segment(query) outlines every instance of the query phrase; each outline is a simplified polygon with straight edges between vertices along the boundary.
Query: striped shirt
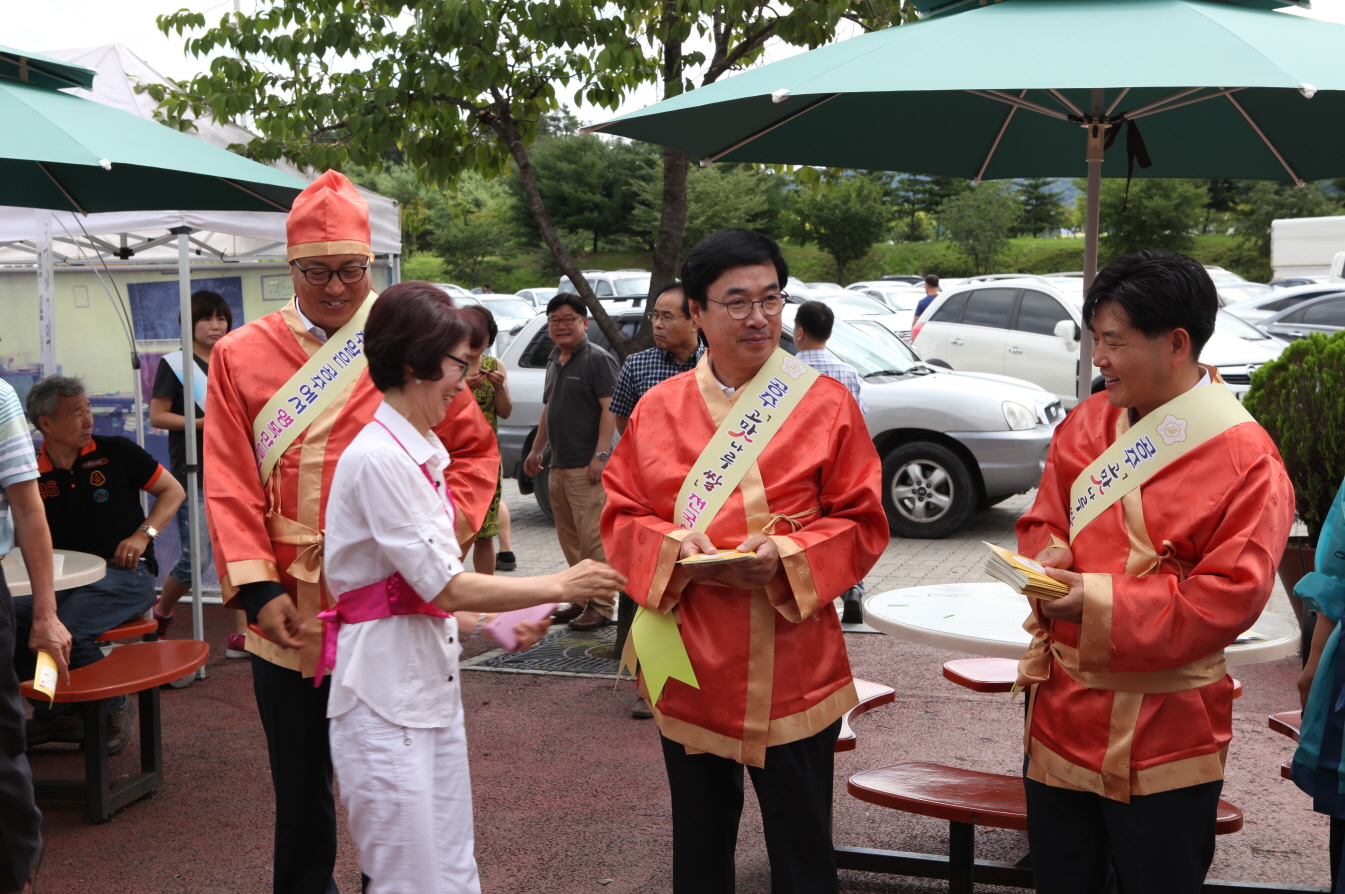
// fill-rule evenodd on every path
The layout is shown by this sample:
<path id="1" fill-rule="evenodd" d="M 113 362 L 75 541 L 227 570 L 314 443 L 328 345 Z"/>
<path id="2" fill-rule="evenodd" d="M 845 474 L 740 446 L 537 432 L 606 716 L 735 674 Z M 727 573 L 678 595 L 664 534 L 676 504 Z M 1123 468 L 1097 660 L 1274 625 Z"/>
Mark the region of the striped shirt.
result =
<path id="1" fill-rule="evenodd" d="M 796 358 L 819 372 L 840 382 L 852 393 L 862 413 L 867 414 L 867 406 L 862 394 L 862 381 L 854 368 L 840 360 L 825 349 L 798 351 Z"/>
<path id="2" fill-rule="evenodd" d="M 621 369 L 609 408 L 610 412 L 616 416 L 629 418 L 638 400 L 651 388 L 674 375 L 694 369 L 704 351 L 704 345 L 698 345 L 696 350 L 685 363 L 679 364 L 673 354 L 658 348 L 653 348 L 633 354 L 627 357 Z"/>
<path id="3" fill-rule="evenodd" d="M 16 392 L 7 382 L 0 380 L 0 556 L 7 554 L 14 546 L 14 533 L 7 500 L 3 489 L 18 483 L 39 478 L 36 454 L 26 418 Z"/>

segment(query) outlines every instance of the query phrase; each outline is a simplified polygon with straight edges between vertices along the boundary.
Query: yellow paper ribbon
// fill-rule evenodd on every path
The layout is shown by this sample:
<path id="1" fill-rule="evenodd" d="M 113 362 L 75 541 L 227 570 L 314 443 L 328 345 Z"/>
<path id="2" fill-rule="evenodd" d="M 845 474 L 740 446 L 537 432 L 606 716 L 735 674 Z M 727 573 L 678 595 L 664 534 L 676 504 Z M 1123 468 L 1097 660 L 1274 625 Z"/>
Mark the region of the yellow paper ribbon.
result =
<path id="1" fill-rule="evenodd" d="M 630 629 L 627 648 L 623 650 L 621 668 L 635 675 L 635 655 L 637 655 L 652 705 L 657 704 L 667 680 L 671 678 L 677 679 L 694 688 L 700 687 L 673 615 L 643 609 L 637 612 Z"/>

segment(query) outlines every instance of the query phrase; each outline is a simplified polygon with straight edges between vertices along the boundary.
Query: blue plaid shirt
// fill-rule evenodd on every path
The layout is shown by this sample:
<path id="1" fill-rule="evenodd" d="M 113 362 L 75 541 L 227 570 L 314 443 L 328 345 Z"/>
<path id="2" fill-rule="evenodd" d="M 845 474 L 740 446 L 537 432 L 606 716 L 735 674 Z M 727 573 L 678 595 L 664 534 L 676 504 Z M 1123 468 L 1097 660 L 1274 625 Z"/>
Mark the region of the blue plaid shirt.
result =
<path id="1" fill-rule="evenodd" d="M 678 364 L 673 354 L 658 348 L 653 348 L 628 356 L 621 368 L 609 409 L 615 416 L 629 418 L 638 400 L 652 387 L 673 376 L 694 368 L 704 352 L 704 346 L 699 344 L 694 354 L 683 364 Z"/>
<path id="2" fill-rule="evenodd" d="M 798 351 L 796 358 L 822 374 L 837 380 L 847 387 L 855 398 L 862 413 L 867 415 L 867 406 L 862 394 L 862 381 L 855 369 L 824 349 Z"/>

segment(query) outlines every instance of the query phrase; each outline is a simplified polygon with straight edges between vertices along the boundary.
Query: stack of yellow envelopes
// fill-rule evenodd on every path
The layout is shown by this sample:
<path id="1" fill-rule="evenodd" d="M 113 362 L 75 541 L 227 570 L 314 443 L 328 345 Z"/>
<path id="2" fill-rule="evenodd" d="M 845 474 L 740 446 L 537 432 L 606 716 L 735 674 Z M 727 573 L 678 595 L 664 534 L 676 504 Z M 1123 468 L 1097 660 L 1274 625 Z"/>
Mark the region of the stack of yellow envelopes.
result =
<path id="1" fill-rule="evenodd" d="M 991 552 L 984 568 L 989 575 L 1027 597 L 1050 600 L 1065 596 L 1070 589 L 1067 585 L 1047 575 L 1044 568 L 1037 562 L 998 546 L 986 543 Z"/>

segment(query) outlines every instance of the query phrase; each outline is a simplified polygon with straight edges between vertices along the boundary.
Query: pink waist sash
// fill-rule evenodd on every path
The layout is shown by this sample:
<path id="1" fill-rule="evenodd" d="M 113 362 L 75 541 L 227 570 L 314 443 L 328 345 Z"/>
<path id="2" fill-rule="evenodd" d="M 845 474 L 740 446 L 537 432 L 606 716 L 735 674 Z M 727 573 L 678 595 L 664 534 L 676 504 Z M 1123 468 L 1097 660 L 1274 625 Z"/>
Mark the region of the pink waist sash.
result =
<path id="1" fill-rule="evenodd" d="M 314 680 L 315 687 L 320 686 L 326 672 L 335 666 L 339 631 L 342 623 L 358 623 L 402 615 L 425 615 L 449 619 L 453 614 L 444 612 L 430 602 L 425 602 L 397 571 L 390 577 L 340 595 L 335 607 L 322 612 L 317 616 L 324 623 L 322 649 Z"/>

